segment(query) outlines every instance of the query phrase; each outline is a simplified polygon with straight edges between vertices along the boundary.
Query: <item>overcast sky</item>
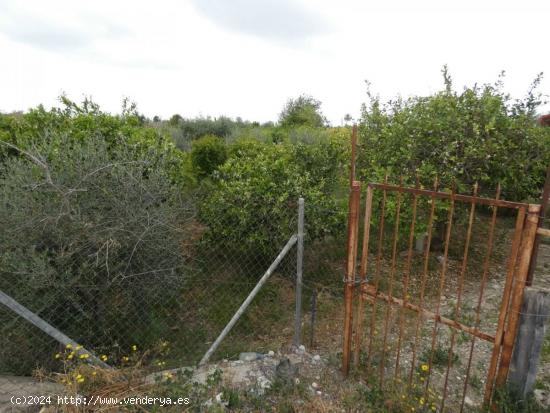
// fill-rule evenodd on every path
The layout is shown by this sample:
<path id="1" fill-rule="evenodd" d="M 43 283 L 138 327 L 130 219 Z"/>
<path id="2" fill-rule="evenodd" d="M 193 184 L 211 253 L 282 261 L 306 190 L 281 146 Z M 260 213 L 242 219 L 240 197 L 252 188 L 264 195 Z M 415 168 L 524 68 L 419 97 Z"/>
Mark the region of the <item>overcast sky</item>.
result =
<path id="1" fill-rule="evenodd" d="M 308 94 L 321 101 L 323 112 L 334 125 L 339 125 L 346 112 L 357 116 L 366 97 L 365 80 L 371 81 L 373 90 L 383 98 L 432 93 L 442 88 L 441 67 L 448 64 L 456 87 L 495 81 L 501 69 L 506 71 L 505 89 L 516 97 L 522 97 L 538 72 L 544 71 L 547 75 L 541 86 L 541 92 L 550 93 L 550 55 L 549 50 L 550 0 L 456 0 L 452 1 L 364 0 L 158 0 L 154 1 L 106 0 L 83 1 L 75 0 L 0 0 L 0 111 L 25 110 L 41 103 L 49 107 L 57 103 L 57 97 L 64 92 L 75 101 L 88 94 L 107 111 L 119 112 L 123 97 L 129 97 L 145 115 L 167 118 L 176 112 L 185 117 L 223 115 L 261 121 L 276 120 L 287 98 Z"/>

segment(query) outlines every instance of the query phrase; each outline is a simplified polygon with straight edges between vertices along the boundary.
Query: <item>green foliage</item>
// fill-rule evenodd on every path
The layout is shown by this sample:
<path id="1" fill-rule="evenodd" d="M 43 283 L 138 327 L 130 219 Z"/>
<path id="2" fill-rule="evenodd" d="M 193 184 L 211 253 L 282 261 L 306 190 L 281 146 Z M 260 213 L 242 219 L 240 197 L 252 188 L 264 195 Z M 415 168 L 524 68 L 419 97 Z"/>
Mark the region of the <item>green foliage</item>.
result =
<path id="1" fill-rule="evenodd" d="M 400 99 L 383 104 L 369 92 L 370 104 L 363 107 L 360 127 L 361 147 L 358 160 L 361 178 L 371 181 L 380 181 L 386 173 L 393 177 L 402 175 L 409 179 L 409 184 L 413 184 L 416 175 L 425 186 L 431 186 L 436 176 L 440 179 L 440 187 L 450 188 L 452 182 L 456 183 L 458 191 L 469 192 L 473 183 L 478 182 L 482 191 L 493 191 L 499 182 L 502 186 L 502 197 L 511 200 L 524 200 L 538 196 L 544 180 L 544 172 L 550 161 L 550 129 L 537 126 L 534 114 L 542 100 L 535 90 L 541 80 L 538 76 L 524 100 L 513 102 L 502 91 L 502 84 L 500 80 L 495 85 L 467 88 L 460 93 L 453 91 L 449 72 L 444 68 L 446 90 L 427 97 L 414 97 L 406 100 Z"/>
<path id="2" fill-rule="evenodd" d="M 200 177 L 210 176 L 220 166 L 227 160 L 227 151 L 225 143 L 218 137 L 212 135 L 208 135 L 199 139 L 193 143 L 191 154 L 190 153 L 192 166 L 195 172 Z"/>
<path id="3" fill-rule="evenodd" d="M 218 137 L 225 141 L 229 141 L 233 140 L 235 136 L 257 135 L 260 128 L 258 123 L 252 122 L 246 122 L 239 118 L 236 120 L 223 116 L 216 118 L 208 117 L 188 118 L 184 118 L 179 115 L 175 115 L 161 128 L 171 135 L 177 147 L 183 150 L 190 150 L 194 141 L 204 136 L 211 135 Z"/>
<path id="4" fill-rule="evenodd" d="M 110 147 L 107 139 L 101 136 L 80 140 L 67 136 L 53 136 L 18 156 L 10 156 L 0 168 L 0 288 L 68 335 L 92 347 L 126 343 L 131 340 L 140 344 L 157 339 L 167 327 L 165 310 L 156 308 L 154 303 L 169 301 L 185 283 L 187 273 L 180 246 L 188 237 L 187 224 L 194 214 L 194 207 L 180 190 L 176 190 L 169 174 L 170 163 L 164 152 L 150 149 L 146 152 L 129 142 Z M 16 356 L 21 341 L 32 339 L 23 334 L 28 325 L 21 325 L 21 331 L 10 329 L 13 338 L 3 346 L 4 355 L 13 354 L 2 358 L 3 362 L 13 362 L 13 366 L 1 366 L 6 370 L 24 368 Z M 35 342 L 35 349 L 44 348 Z"/>
<path id="5" fill-rule="evenodd" d="M 287 128 L 305 126 L 314 127 L 322 127 L 326 125 L 327 121 L 320 110 L 321 102 L 310 96 L 302 95 L 295 99 L 289 99 L 279 116 L 279 124 L 283 127 Z"/>
<path id="6" fill-rule="evenodd" d="M 77 104 L 66 97 L 61 95 L 62 107 L 47 110 L 42 106 L 32 109 L 28 113 L 22 114 L 0 115 L 0 142 L 0 162 L 11 156 L 21 156 L 21 152 L 12 147 L 15 146 L 23 150 L 31 150 L 42 145 L 48 145 L 54 151 L 64 145 L 72 145 L 92 139 L 97 139 L 105 142 L 108 150 L 113 152 L 119 145 L 130 145 L 144 157 L 152 152 L 162 154 L 164 165 L 169 171 L 172 180 L 185 184 L 191 182 L 192 178 L 186 174 L 186 170 L 183 166 L 186 161 L 186 154 L 176 149 L 169 135 L 162 133 L 157 129 L 145 125 L 143 116 L 138 113 L 135 104 L 130 104 L 127 100 L 123 101 L 122 114 L 114 115 L 101 111 L 98 105 L 87 98 L 81 104 Z"/>
<path id="7" fill-rule="evenodd" d="M 269 254 L 279 249 L 295 230 L 296 208 L 298 197 L 303 196 L 307 201 L 307 217 L 306 225 L 309 236 L 314 239 L 343 230 L 343 214 L 326 214 L 336 208 L 335 200 L 331 195 L 337 183 L 342 160 L 342 152 L 335 143 L 329 142 L 320 145 L 290 144 L 273 145 L 251 140 L 241 140 L 231 146 L 229 158 L 214 175 L 216 183 L 200 207 L 200 218 L 208 226 L 207 239 L 210 243 L 221 243 L 243 251 L 253 251 Z"/>
<path id="8" fill-rule="evenodd" d="M 540 405 L 537 401 L 532 393 L 524 396 L 516 389 L 510 386 L 505 388 L 496 389 L 493 400 L 497 411 L 504 413 L 541 413 L 548 412 L 547 408 Z"/>

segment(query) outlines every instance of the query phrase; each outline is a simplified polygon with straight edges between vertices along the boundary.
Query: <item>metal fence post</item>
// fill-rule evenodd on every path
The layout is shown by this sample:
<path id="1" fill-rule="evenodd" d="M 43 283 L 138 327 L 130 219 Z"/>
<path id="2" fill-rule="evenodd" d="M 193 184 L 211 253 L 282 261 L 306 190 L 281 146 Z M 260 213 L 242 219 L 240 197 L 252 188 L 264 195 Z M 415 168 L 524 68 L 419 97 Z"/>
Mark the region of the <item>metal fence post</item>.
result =
<path id="1" fill-rule="evenodd" d="M 72 346 L 76 349 L 78 345 L 76 342 L 48 323 L 36 314 L 32 312 L 8 295 L 1 291 L 0 292 L 0 303 L 6 306 L 15 313 L 29 322 L 60 343 L 66 346 L 68 345 Z M 100 366 L 107 369 L 113 368 L 95 356 L 95 354 L 83 347 L 80 349 L 80 355 L 84 354 L 88 354 L 91 361 Z"/>
<path id="2" fill-rule="evenodd" d="M 212 355 L 216 350 L 224 339 L 234 326 L 263 286 L 292 247 L 293 247 L 297 240 L 297 235 L 292 235 L 277 257 L 272 263 L 245 300 L 229 322 L 199 362 L 199 366 L 206 364 Z"/>
<path id="3" fill-rule="evenodd" d="M 352 341 L 352 329 L 353 293 L 354 289 L 357 249 L 359 214 L 360 193 L 361 185 L 359 181 L 354 181 L 350 193 L 348 223 L 347 265 L 344 279 L 345 283 L 344 292 L 345 309 L 344 316 L 344 326 L 342 370 L 344 376 L 347 376 L 349 371 L 351 347 Z"/>
<path id="4" fill-rule="evenodd" d="M 542 228 L 545 219 L 548 206 L 550 199 L 550 164 L 547 169 L 546 178 L 542 194 L 541 202 L 541 206 L 540 217 L 538 224 L 538 228 Z M 527 280 L 527 286 L 531 286 L 533 281 L 534 273 L 537 264 L 538 250 L 541 236 L 537 234 L 535 240 L 528 273 Z"/>
<path id="5" fill-rule="evenodd" d="M 297 348 L 301 342 L 301 329 L 302 307 L 302 288 L 303 266 L 303 252 L 304 230 L 304 198 L 299 198 L 298 217 L 297 247 L 297 256 L 296 291 L 296 303 L 294 344 Z"/>

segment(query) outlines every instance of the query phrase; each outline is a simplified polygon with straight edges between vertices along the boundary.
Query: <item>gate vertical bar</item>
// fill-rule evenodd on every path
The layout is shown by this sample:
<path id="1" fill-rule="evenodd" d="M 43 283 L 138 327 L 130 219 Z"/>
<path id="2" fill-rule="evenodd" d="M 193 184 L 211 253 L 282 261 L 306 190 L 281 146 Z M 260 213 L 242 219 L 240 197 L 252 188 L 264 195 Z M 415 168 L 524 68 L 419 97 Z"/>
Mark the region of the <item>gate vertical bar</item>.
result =
<path id="1" fill-rule="evenodd" d="M 418 313 L 415 328 L 415 335 L 413 344 L 411 365 L 408 382 L 409 388 L 412 384 L 412 380 L 414 372 L 417 355 L 417 350 L 419 343 L 419 338 L 420 328 L 423 322 L 423 315 L 425 296 L 425 289 L 428 275 L 429 257 L 431 246 L 436 199 L 432 194 L 431 199 L 430 213 L 428 220 L 427 235 L 427 239 L 425 247 L 423 268 L 420 292 L 420 299 L 419 306 L 420 310 Z M 439 180 L 436 177 L 434 184 L 434 191 L 438 191 Z"/>
<path id="2" fill-rule="evenodd" d="M 541 227 L 546 214 L 549 201 L 550 193 L 550 164 L 547 170 L 546 178 L 542 194 L 540 215 L 540 219 L 537 227 Z M 540 242 L 540 235 L 536 235 L 535 241 L 532 255 L 529 268 L 529 272 L 527 278 L 527 286 L 532 286 L 533 276 L 536 266 L 538 254 L 538 250 Z"/>
<path id="3" fill-rule="evenodd" d="M 450 203 L 447 220 L 447 224 L 445 236 L 445 240 L 443 260 L 439 280 L 439 289 L 435 312 L 437 318 L 440 316 L 441 306 L 441 300 L 446 282 L 447 269 L 449 248 L 453 221 L 455 204 L 454 199 L 455 189 L 454 184 L 452 189 Z M 431 349 L 428 364 L 428 373 L 425 385 L 425 396 L 429 387 L 432 370 L 433 356 L 438 333 L 438 323 L 435 319 L 432 334 Z"/>
<path id="4" fill-rule="evenodd" d="M 401 347 L 404 330 L 404 322 L 406 307 L 408 300 L 409 285 L 412 260 L 412 255 L 415 231 L 417 210 L 418 195 L 413 194 L 412 212 L 411 225 L 409 235 L 407 258 L 404 273 L 404 281 L 403 304 L 400 314 L 398 343 L 397 344 L 396 364 L 395 367 L 394 378 L 397 379 L 399 367 L 401 351 Z"/>
<path id="5" fill-rule="evenodd" d="M 392 259 L 388 292 L 389 299 L 392 300 L 393 294 L 394 279 L 396 270 L 397 246 L 399 231 L 400 216 L 402 192 L 401 192 L 403 185 L 403 179 L 401 176 L 400 180 L 399 189 L 397 193 L 397 203 L 395 217 L 394 229 L 392 245 Z M 386 306 L 386 310 L 384 324 L 384 335 L 382 349 L 382 355 L 380 365 L 380 382 L 382 386 L 384 381 L 385 360 L 388 332 L 390 328 L 389 321 L 391 317 L 392 305 L 390 301 Z"/>
<path id="6" fill-rule="evenodd" d="M 475 323 L 474 325 L 477 330 L 480 325 L 480 314 L 489 273 L 490 259 L 492 255 L 494 236 L 498 207 L 493 205 L 493 207 L 491 222 L 488 237 L 488 245 L 483 267 L 483 272 L 476 310 Z M 462 413 L 464 410 L 464 406 L 469 382 L 469 378 L 475 345 L 476 337 L 472 336 L 469 353 L 468 362 L 466 370 L 466 376 L 464 382 L 460 411 Z M 496 193 L 495 200 L 499 200 L 500 196 L 501 188 L 499 183 Z"/>
<path id="7" fill-rule="evenodd" d="M 353 295 L 354 287 L 358 237 L 357 238 L 359 213 L 360 192 L 361 186 L 360 182 L 354 181 L 351 187 L 349 203 L 348 230 L 347 263 L 344 291 L 345 310 L 344 317 L 343 357 L 342 371 L 346 377 L 349 372 L 350 358 L 352 338 L 352 325 Z"/>
<path id="8" fill-rule="evenodd" d="M 526 211 L 524 207 L 519 209 L 517 214 L 514 233 L 510 250 L 510 256 L 507 267 L 507 273 L 503 292 L 503 296 L 500 307 L 496 334 L 490 362 L 484 396 L 484 405 L 490 402 L 494 385 L 494 381 L 497 369 L 502 343 L 507 314 L 513 282 L 516 265 L 525 219 Z"/>
<path id="9" fill-rule="evenodd" d="M 528 213 L 525 222 L 520 249 L 520 257 L 516 276 L 514 280 L 508 320 L 508 325 L 504 335 L 503 344 L 502 355 L 497 375 L 496 386 L 500 387 L 505 384 L 510 364 L 514 342 L 516 338 L 520 312 L 523 300 L 523 294 L 526 284 L 538 225 L 541 205 L 531 204 L 528 208 Z"/>
<path id="10" fill-rule="evenodd" d="M 357 136 L 357 125 L 355 124 L 354 123 L 352 131 L 351 152 L 350 176 L 350 187 L 352 187 L 355 180 L 356 164 L 356 158 Z"/>
<path id="11" fill-rule="evenodd" d="M 382 202 L 380 212 L 378 243 L 374 281 L 374 288 L 376 294 L 379 288 L 380 278 L 381 264 L 384 234 L 385 217 L 386 209 L 387 192 L 384 188 L 383 193 Z M 376 318 L 377 302 L 375 298 L 372 302 L 372 308 L 370 324 L 370 330 L 368 344 L 366 363 L 366 367 L 367 373 L 370 369 L 371 361 L 373 350 L 374 338 L 376 334 Z M 387 183 L 387 174 L 383 183 Z"/>
<path id="12" fill-rule="evenodd" d="M 370 235 L 370 228 L 372 209 L 373 188 L 368 185 L 366 195 L 365 210 L 363 239 L 362 244 L 362 250 L 360 266 L 360 277 L 361 287 L 357 312 L 356 331 L 354 347 L 354 365 L 358 365 L 359 361 L 363 331 L 364 315 L 364 304 L 365 298 L 363 294 L 363 286 L 366 282 L 366 274 L 368 263 L 368 251 Z"/>
<path id="13" fill-rule="evenodd" d="M 304 198 L 299 198 L 298 211 L 298 222 L 297 245 L 297 261 L 296 294 L 296 303 L 295 326 L 294 346 L 298 347 L 301 342 L 302 296 L 302 287 L 303 267 L 304 235 Z"/>
<path id="14" fill-rule="evenodd" d="M 464 282 L 468 261 L 469 252 L 473 226 L 475 217 L 476 201 L 472 200 L 469 214 L 468 225 L 465 242 L 462 262 L 461 265 L 457 295 L 457 301 L 454 312 L 454 317 L 455 321 L 459 321 L 461 316 L 462 304 L 462 295 L 464 288 Z M 448 352 L 448 358 L 443 389 L 443 393 L 442 397 L 440 410 L 444 411 L 445 404 L 448 388 L 449 375 L 451 367 L 453 363 L 453 352 L 456 339 L 456 330 L 453 330 L 451 334 L 450 345 Z M 476 197 L 478 193 L 478 183 L 474 184 L 473 196 Z"/>

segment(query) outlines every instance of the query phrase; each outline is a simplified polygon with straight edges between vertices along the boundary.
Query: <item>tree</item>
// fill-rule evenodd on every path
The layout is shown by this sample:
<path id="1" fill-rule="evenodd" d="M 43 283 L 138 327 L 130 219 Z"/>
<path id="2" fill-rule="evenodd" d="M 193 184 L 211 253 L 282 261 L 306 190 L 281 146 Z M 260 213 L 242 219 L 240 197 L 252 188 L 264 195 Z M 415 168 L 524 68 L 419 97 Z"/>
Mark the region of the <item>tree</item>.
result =
<path id="1" fill-rule="evenodd" d="M 279 122 L 280 126 L 285 127 L 309 126 L 312 127 L 326 127 L 327 121 L 320 109 L 321 105 L 321 102 L 308 95 L 301 95 L 295 99 L 289 99 L 283 109 L 279 116 Z"/>
<path id="2" fill-rule="evenodd" d="M 365 145 L 358 157 L 359 168 L 365 180 L 381 180 L 386 173 L 394 177 L 402 175 L 406 178 L 418 177 L 424 185 L 431 185 L 436 175 L 440 180 L 440 186 L 449 188 L 454 181 L 459 191 L 468 191 L 475 182 L 479 183 L 480 190 L 492 194 L 498 183 L 502 185 L 502 197 L 511 200 L 526 200 L 537 197 L 544 182 L 545 172 L 550 160 L 550 134 L 547 129 L 536 125 L 535 116 L 538 107 L 544 103 L 541 95 L 536 90 L 542 75 L 538 75 L 532 84 L 526 97 L 513 101 L 502 90 L 501 78 L 494 85 L 489 84 L 467 88 L 460 92 L 454 92 L 448 70 L 444 66 L 443 73 L 445 89 L 430 96 L 395 100 L 385 104 L 370 94 L 371 102 L 363 107 L 360 128 L 360 137 Z"/>
<path id="3" fill-rule="evenodd" d="M 227 160 L 227 150 L 224 141 L 215 135 L 207 135 L 193 142 L 191 153 L 191 163 L 195 172 L 198 177 L 205 177 L 211 174 L 221 165 Z"/>
<path id="4" fill-rule="evenodd" d="M 172 126 L 176 126 L 183 120 L 182 116 L 178 114 L 175 114 L 170 118 L 169 123 Z"/>

